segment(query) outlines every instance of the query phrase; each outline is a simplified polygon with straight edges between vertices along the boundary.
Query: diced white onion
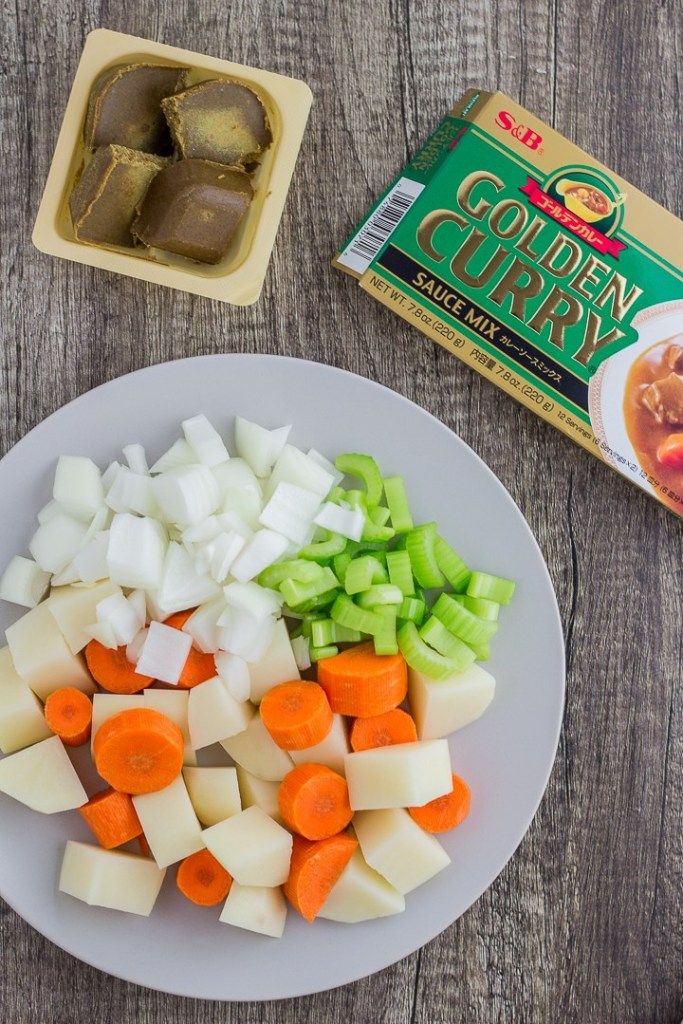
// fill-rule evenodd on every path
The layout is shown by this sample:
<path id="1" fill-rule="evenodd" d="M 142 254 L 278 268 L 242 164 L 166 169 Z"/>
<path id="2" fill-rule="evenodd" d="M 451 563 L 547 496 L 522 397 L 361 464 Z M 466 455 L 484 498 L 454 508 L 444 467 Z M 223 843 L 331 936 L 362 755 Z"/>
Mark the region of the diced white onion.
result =
<path id="1" fill-rule="evenodd" d="M 150 625 L 146 638 L 141 650 L 136 668 L 136 672 L 173 685 L 177 684 L 192 646 L 192 638 L 182 631 L 154 621 Z"/>
<path id="2" fill-rule="evenodd" d="M 224 614 L 221 618 L 225 624 L 220 627 L 218 639 L 220 649 L 238 655 L 248 662 L 255 662 L 261 659 L 271 640 L 275 626 L 274 618 L 258 619 L 244 611 L 237 608 L 229 608 L 229 615 Z"/>
<path id="3" fill-rule="evenodd" d="M 211 468 L 219 465 L 229 460 L 229 453 L 220 435 L 209 421 L 205 415 L 200 414 L 182 422 L 182 428 L 186 439 L 195 456 L 197 461 Z"/>
<path id="4" fill-rule="evenodd" d="M 150 470 L 152 474 L 164 473 L 177 468 L 194 463 L 196 461 L 196 457 L 192 449 L 186 440 L 183 438 L 177 440 L 168 451 L 163 454 L 152 466 Z"/>
<path id="5" fill-rule="evenodd" d="M 332 476 L 334 481 L 334 485 L 340 484 L 344 478 L 344 474 L 340 472 L 332 462 L 313 447 L 307 453 L 309 459 L 310 459 Z"/>
<path id="6" fill-rule="evenodd" d="M 185 528 L 182 532 L 182 539 L 184 544 L 188 547 L 198 544 L 202 544 L 213 539 L 223 531 L 223 527 L 219 518 L 217 515 L 211 515 L 204 520 L 194 525 Z"/>
<path id="7" fill-rule="evenodd" d="M 61 504 L 68 513 L 78 519 L 89 521 L 104 501 L 104 491 L 99 468 L 89 457 L 63 455 L 58 458 L 53 489 L 53 498 Z"/>
<path id="8" fill-rule="evenodd" d="M 83 543 L 87 532 L 87 526 L 82 522 L 65 513 L 59 513 L 40 525 L 29 544 L 29 550 L 34 559 L 44 572 L 59 573 L 71 562 Z"/>
<path id="9" fill-rule="evenodd" d="M 79 582 L 79 575 L 75 567 L 74 561 L 70 561 L 59 573 L 55 573 L 51 579 L 51 586 L 56 587 L 66 586 L 75 584 Z"/>
<path id="10" fill-rule="evenodd" d="M 140 443 L 126 445 L 122 450 L 130 470 L 137 474 L 144 475 L 149 475 L 149 469 L 145 449 Z"/>
<path id="11" fill-rule="evenodd" d="M 154 495 L 152 478 L 148 475 L 134 472 L 126 466 L 120 466 L 111 486 L 108 490 L 106 496 L 106 502 L 110 509 L 116 512 L 134 512 L 153 517 L 158 516 L 159 510 Z"/>
<path id="12" fill-rule="evenodd" d="M 225 601 L 228 606 L 249 613 L 257 619 L 265 618 L 270 615 L 279 615 L 283 600 L 280 594 L 275 591 L 261 586 L 253 582 L 234 582 L 224 587 L 223 592 Z M 219 620 L 220 625 L 225 624 Z"/>
<path id="13" fill-rule="evenodd" d="M 65 511 L 61 504 L 53 499 L 52 499 L 37 513 L 37 520 L 40 525 L 47 522 L 51 519 Z"/>
<path id="14" fill-rule="evenodd" d="M 269 475 L 285 444 L 291 430 L 291 425 L 269 430 L 257 424 L 239 417 L 235 417 L 235 441 L 238 454 L 248 462 L 257 477 L 263 478 Z"/>
<path id="15" fill-rule="evenodd" d="M 79 578 L 83 583 L 92 584 L 106 578 L 109 574 L 107 559 L 107 553 L 109 542 L 109 530 L 97 533 L 76 555 L 73 561 L 73 567 Z"/>
<path id="16" fill-rule="evenodd" d="M 97 641 L 104 646 L 110 649 L 116 649 L 118 646 L 115 634 L 111 625 L 106 622 L 97 622 L 83 628 L 85 635 Z"/>
<path id="17" fill-rule="evenodd" d="M 365 524 L 365 513 L 360 509 L 347 509 L 328 501 L 313 520 L 317 525 L 354 541 L 360 541 Z"/>
<path id="18" fill-rule="evenodd" d="M 310 650 L 310 642 L 308 638 L 303 636 L 299 636 L 291 639 L 291 645 L 297 665 L 301 672 L 311 667 Z"/>
<path id="19" fill-rule="evenodd" d="M 199 524 L 218 509 L 220 501 L 220 494 L 218 485 L 211 471 L 207 466 L 198 464 L 178 467 L 153 478 L 153 492 L 162 514 L 167 521 L 181 527 Z"/>
<path id="20" fill-rule="evenodd" d="M 292 484 L 283 481 L 276 488 L 272 496 L 261 513 L 260 521 L 263 525 L 279 532 L 300 546 L 309 543 L 312 534 L 311 523 L 321 507 L 319 495 Z"/>
<path id="21" fill-rule="evenodd" d="M 197 571 L 193 558 L 181 544 L 170 542 L 166 552 L 161 583 L 157 596 L 158 603 L 170 613 L 199 605 L 215 597 L 220 593 L 220 589 L 207 573 Z"/>
<path id="22" fill-rule="evenodd" d="M 240 582 L 250 581 L 266 568 L 274 563 L 284 554 L 288 547 L 288 541 L 286 537 L 274 531 L 267 529 L 257 531 L 233 564 L 232 569 L 232 575 Z"/>
<path id="23" fill-rule="evenodd" d="M 277 461 L 265 489 L 265 495 L 268 499 L 275 491 L 278 485 L 283 482 L 288 482 L 315 493 L 322 499 L 328 494 L 334 483 L 333 476 L 297 448 L 290 445 L 285 445 L 280 456 Z"/>
<path id="24" fill-rule="evenodd" d="M 15 556 L 10 561 L 0 579 L 0 598 L 27 608 L 33 608 L 41 601 L 50 584 L 50 573 L 43 570 L 33 560 L 20 556 Z"/>
<path id="25" fill-rule="evenodd" d="M 107 555 L 110 579 L 122 586 L 150 590 L 158 588 L 161 582 L 167 543 L 165 533 L 161 524 L 150 518 L 140 518 L 128 513 L 115 514 L 110 528 Z"/>
<path id="26" fill-rule="evenodd" d="M 246 542 L 244 538 L 234 530 L 229 533 L 223 533 L 205 545 L 201 551 L 207 560 L 206 564 L 210 575 L 218 583 L 222 583 L 227 579 L 232 565 L 244 547 Z"/>
<path id="27" fill-rule="evenodd" d="M 97 622 L 106 623 L 112 627 L 118 646 L 128 645 L 144 625 L 145 621 L 145 612 L 144 603 L 141 611 L 138 601 L 131 601 L 124 596 L 122 592 L 116 592 L 97 604 L 96 609 Z"/>
<path id="28" fill-rule="evenodd" d="M 204 653 L 216 653 L 218 649 L 218 636 L 219 628 L 217 624 L 219 619 L 226 607 L 224 600 L 221 596 L 211 601 L 199 606 L 182 627 L 184 631 L 192 637 L 195 646 Z"/>
<path id="29" fill-rule="evenodd" d="M 248 665 L 245 659 L 225 651 L 221 651 L 216 654 L 215 660 L 217 673 L 233 698 L 241 703 L 249 700 L 250 688 L 250 675 Z"/>

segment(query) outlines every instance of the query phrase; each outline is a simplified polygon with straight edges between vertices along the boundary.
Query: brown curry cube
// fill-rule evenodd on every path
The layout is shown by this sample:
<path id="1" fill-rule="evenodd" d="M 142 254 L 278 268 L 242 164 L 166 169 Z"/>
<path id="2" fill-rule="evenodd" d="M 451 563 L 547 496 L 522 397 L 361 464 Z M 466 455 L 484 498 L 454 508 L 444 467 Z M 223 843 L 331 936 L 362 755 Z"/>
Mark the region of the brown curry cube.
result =
<path id="1" fill-rule="evenodd" d="M 97 78 L 90 94 L 84 132 L 85 146 L 94 149 L 111 143 L 155 154 L 169 154 L 172 150 L 172 143 L 167 124 L 161 109 L 161 101 L 184 87 L 189 68 L 139 63 L 135 64 L 119 64 L 109 68 Z"/>
<path id="2" fill-rule="evenodd" d="M 187 159 L 170 165 L 155 177 L 139 209 L 138 215 L 133 225 L 133 232 L 144 244 L 166 250 L 200 262 L 213 264 L 219 262 L 225 255 L 236 230 L 251 202 L 253 191 L 248 174 L 240 169 L 205 160 Z"/>
<path id="3" fill-rule="evenodd" d="M 162 108 L 167 120 L 176 146 L 182 157 L 210 160 L 226 164 L 247 164 L 257 158 L 271 143 L 272 137 L 265 108 L 255 92 L 240 83 L 228 80 L 209 80 L 162 100 Z"/>
<path id="4" fill-rule="evenodd" d="M 128 246 L 134 245 L 131 227 L 136 211 L 153 179 L 169 163 L 166 158 L 136 151 L 117 145 L 107 145 L 97 149 L 81 175 L 70 196 L 69 204 L 75 235 L 78 240 L 86 243 Z"/>

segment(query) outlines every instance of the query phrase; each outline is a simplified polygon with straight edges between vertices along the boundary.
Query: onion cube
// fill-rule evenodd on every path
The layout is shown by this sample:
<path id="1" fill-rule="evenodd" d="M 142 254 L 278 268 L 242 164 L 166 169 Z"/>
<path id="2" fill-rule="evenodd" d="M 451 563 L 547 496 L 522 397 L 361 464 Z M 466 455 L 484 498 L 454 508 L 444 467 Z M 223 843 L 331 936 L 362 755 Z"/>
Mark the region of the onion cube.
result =
<path id="1" fill-rule="evenodd" d="M 204 653 L 218 653 L 218 620 L 225 609 L 225 603 L 221 595 L 209 602 L 198 607 L 182 627 L 184 631 L 192 637 L 195 646 Z"/>
<path id="2" fill-rule="evenodd" d="M 98 622 L 110 624 L 114 632 L 118 646 L 129 645 L 145 624 L 145 610 L 144 603 L 142 610 L 127 598 L 120 591 L 107 597 L 96 605 L 96 618 Z"/>
<path id="3" fill-rule="evenodd" d="M 133 511 L 143 515 L 154 516 L 158 514 L 158 508 L 153 491 L 153 482 L 150 476 L 134 472 L 125 466 L 120 466 L 106 496 L 106 503 L 115 512 Z"/>
<path id="4" fill-rule="evenodd" d="M 147 517 L 137 517 L 127 512 L 115 515 L 110 528 L 107 555 L 110 579 L 122 586 L 147 590 L 152 590 L 160 586 L 167 544 L 165 532 L 157 521 Z"/>
<path id="5" fill-rule="evenodd" d="M 314 520 L 315 524 L 354 541 L 360 541 L 365 524 L 365 513 L 360 509 L 347 509 L 331 502 L 326 502 Z"/>
<path id="6" fill-rule="evenodd" d="M 37 514 L 37 520 L 40 525 L 48 521 L 56 515 L 62 513 L 65 511 L 61 504 L 53 499 L 51 499 Z"/>
<path id="7" fill-rule="evenodd" d="M 182 422 L 182 428 L 186 439 L 198 462 L 210 467 L 215 467 L 229 460 L 229 454 L 223 440 L 204 414 L 200 414 Z"/>
<path id="8" fill-rule="evenodd" d="M 109 569 L 107 561 L 107 554 L 109 543 L 109 530 L 98 532 L 73 558 L 73 568 L 82 583 L 92 584 L 109 576 Z"/>
<path id="9" fill-rule="evenodd" d="M 129 467 L 133 473 L 141 475 L 149 475 L 149 468 L 144 447 L 140 444 L 135 443 L 125 446 L 122 450 L 125 458 Z"/>
<path id="10" fill-rule="evenodd" d="M 216 481 L 211 471 L 207 466 L 199 464 L 179 467 L 154 478 L 153 485 L 154 496 L 165 519 L 169 522 L 182 528 L 200 523 L 218 509 L 220 502 L 220 492 Z"/>
<path id="11" fill-rule="evenodd" d="M 251 683 L 248 663 L 243 658 L 225 651 L 219 651 L 215 656 L 215 662 L 218 675 L 232 697 L 240 703 L 245 702 L 249 699 Z"/>
<path id="12" fill-rule="evenodd" d="M 248 613 L 235 608 L 228 608 L 221 618 L 224 622 L 220 629 L 218 637 L 219 648 L 239 656 L 250 662 L 256 662 L 262 658 L 272 639 L 275 624 L 273 618 L 259 619 Z"/>
<path id="13" fill-rule="evenodd" d="M 39 526 L 29 544 L 29 551 L 41 569 L 50 573 L 59 573 L 71 562 L 85 540 L 87 527 L 84 523 L 65 513 L 59 513 Z"/>
<path id="14" fill-rule="evenodd" d="M 231 607 L 236 608 L 249 613 L 259 620 L 274 614 L 279 614 L 283 601 L 282 597 L 275 591 L 262 587 L 252 581 L 246 583 L 236 582 L 230 584 L 223 588 L 223 592 L 226 604 Z M 226 624 L 219 621 L 220 626 Z"/>
<path id="15" fill-rule="evenodd" d="M 314 448 L 312 448 L 306 453 L 309 458 L 333 477 L 335 486 L 340 484 L 344 478 L 344 474 L 339 471 L 334 464 Z"/>
<path id="16" fill-rule="evenodd" d="M 251 467 L 257 477 L 266 477 L 270 473 L 284 446 L 291 430 L 291 425 L 271 430 L 237 416 L 235 420 L 235 442 L 238 453 Z"/>
<path id="17" fill-rule="evenodd" d="M 232 574 L 238 582 L 246 582 L 259 575 L 259 573 L 282 557 L 289 546 L 287 538 L 277 532 L 267 529 L 257 531 L 233 564 Z"/>
<path id="18" fill-rule="evenodd" d="M 196 457 L 192 449 L 186 440 L 183 438 L 177 440 L 152 466 L 150 470 L 152 474 L 164 473 L 182 466 L 191 464 L 195 462 Z"/>
<path id="19" fill-rule="evenodd" d="M 198 570 L 191 556 L 183 546 L 172 541 L 168 546 L 164 563 L 161 585 L 159 589 L 158 600 L 160 605 L 170 613 L 199 605 L 215 597 L 220 593 L 218 585 L 209 575 Z"/>
<path id="20" fill-rule="evenodd" d="M 260 515 L 261 524 L 279 532 L 300 546 L 309 543 L 312 535 L 312 522 L 320 508 L 320 500 L 318 495 L 293 484 L 282 482 L 276 488 L 272 496 Z"/>
<path id="21" fill-rule="evenodd" d="M 315 493 L 322 499 L 328 494 L 334 483 L 334 477 L 301 451 L 293 446 L 286 444 L 274 467 L 266 488 L 266 497 L 270 497 L 281 482 L 288 482 Z"/>
<path id="22" fill-rule="evenodd" d="M 50 583 L 50 573 L 43 570 L 33 560 L 20 556 L 15 556 L 10 561 L 0 579 L 0 599 L 29 608 L 35 607 L 45 595 Z"/>
<path id="23" fill-rule="evenodd" d="M 183 631 L 152 621 L 136 667 L 136 672 L 173 685 L 178 683 L 192 646 L 192 638 Z"/>
<path id="24" fill-rule="evenodd" d="M 81 520 L 89 521 L 104 501 L 104 491 L 100 471 L 94 462 L 87 457 L 63 455 L 58 458 L 53 489 L 53 498 L 61 504 L 68 513 Z"/>

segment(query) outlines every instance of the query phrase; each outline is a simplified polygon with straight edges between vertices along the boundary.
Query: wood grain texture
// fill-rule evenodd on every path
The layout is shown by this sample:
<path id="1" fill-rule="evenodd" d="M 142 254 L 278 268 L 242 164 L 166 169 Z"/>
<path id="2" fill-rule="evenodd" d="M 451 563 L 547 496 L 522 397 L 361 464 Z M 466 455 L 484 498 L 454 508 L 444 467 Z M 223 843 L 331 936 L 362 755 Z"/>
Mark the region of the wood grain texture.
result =
<path id="1" fill-rule="evenodd" d="M 212 351 L 272 351 L 331 363 L 379 380 L 422 405 L 453 428 L 488 462 L 518 502 L 540 542 L 557 589 L 567 636 L 568 698 L 560 750 L 545 799 L 520 849 L 492 887 L 462 919 L 419 952 L 371 979 L 296 1001 L 267 1004 L 211 1004 L 166 997 L 105 976 L 60 952 L 3 905 L 0 915 L 0 1016 L 4 1024 L 95 1022 L 187 1024 L 318 1024 L 335 1020 L 373 1024 L 677 1024 L 683 1016 L 683 826 L 682 523 L 381 307 L 327 264 L 337 243 L 465 87 L 501 87 L 681 216 L 683 16 L 679 0 L 583 0 L 433 0 L 254 2 L 250 0 L 183 0 L 153 4 L 135 0 L 18 0 L 4 9 L 2 116 L 6 132 L 0 194 L 3 247 L 3 344 L 1 353 L 0 448 L 3 453 L 45 415 L 95 385 L 145 364 Z M 305 78 L 314 90 L 315 104 L 262 299 L 255 307 L 237 309 L 47 257 L 32 248 L 29 234 L 86 32 L 102 25 Z"/>

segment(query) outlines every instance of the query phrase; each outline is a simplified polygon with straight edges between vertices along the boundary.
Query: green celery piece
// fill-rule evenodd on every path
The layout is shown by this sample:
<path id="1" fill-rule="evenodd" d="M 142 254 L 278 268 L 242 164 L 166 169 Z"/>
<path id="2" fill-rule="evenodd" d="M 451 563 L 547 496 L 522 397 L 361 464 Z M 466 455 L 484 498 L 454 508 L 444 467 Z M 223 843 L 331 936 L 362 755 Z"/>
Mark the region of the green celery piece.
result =
<path id="1" fill-rule="evenodd" d="M 403 595 L 399 588 L 391 584 L 384 584 L 371 585 L 367 590 L 357 595 L 356 600 L 358 606 L 364 609 L 374 609 L 378 606 L 389 605 L 400 606 L 403 600 Z"/>
<path id="2" fill-rule="evenodd" d="M 374 636 L 374 650 L 377 655 L 393 655 L 398 653 L 398 645 L 396 629 L 397 618 L 395 607 L 385 605 L 375 609 L 376 614 L 379 615 L 382 621 L 382 626 Z"/>
<path id="3" fill-rule="evenodd" d="M 312 627 L 314 622 L 322 620 L 328 617 L 321 613 L 315 613 L 309 612 L 304 615 L 301 626 L 302 635 L 310 640 L 312 636 Z"/>
<path id="4" fill-rule="evenodd" d="M 412 596 L 415 592 L 414 581 L 409 554 L 404 550 L 387 552 L 386 558 L 389 581 L 400 589 L 405 596 Z"/>
<path id="5" fill-rule="evenodd" d="M 516 586 L 514 581 L 475 570 L 471 575 L 467 588 L 467 593 L 469 597 L 487 599 L 505 605 L 509 604 L 514 594 Z"/>
<path id="6" fill-rule="evenodd" d="M 326 540 L 312 543 L 301 549 L 298 556 L 301 559 L 317 561 L 326 559 L 342 553 L 345 549 L 348 541 L 341 535 L 326 531 L 327 535 Z"/>
<path id="7" fill-rule="evenodd" d="M 339 588 L 333 588 L 304 602 L 298 606 L 299 610 L 305 613 L 321 611 L 327 609 L 327 615 L 329 615 L 329 607 L 334 601 L 340 592 Z"/>
<path id="8" fill-rule="evenodd" d="M 473 649 L 475 653 L 476 660 L 481 661 L 485 661 L 489 660 L 490 656 L 490 645 L 487 643 L 482 643 L 482 644 L 474 646 Z"/>
<path id="9" fill-rule="evenodd" d="M 413 574 L 420 586 L 430 589 L 443 587 L 445 581 L 436 559 L 435 551 L 436 529 L 436 524 L 432 522 L 415 527 L 407 534 L 405 540 L 405 546 L 410 558 Z"/>
<path id="10" fill-rule="evenodd" d="M 314 621 L 312 624 L 311 633 L 312 646 L 319 648 L 332 645 L 334 641 L 334 629 L 335 625 L 331 618 Z"/>
<path id="11" fill-rule="evenodd" d="M 390 510 L 384 506 L 376 506 L 368 511 L 368 517 L 375 526 L 385 526 L 390 518 Z"/>
<path id="12" fill-rule="evenodd" d="M 418 597 L 405 597 L 402 603 L 398 608 L 398 618 L 401 620 L 412 621 L 419 625 L 422 623 L 426 612 L 426 604 L 424 600 Z"/>
<path id="13" fill-rule="evenodd" d="M 320 566 L 314 562 L 298 559 L 275 563 L 261 572 L 258 578 L 259 585 L 268 588 L 276 588 L 286 579 L 292 579 L 298 582 L 306 583 L 314 580 L 320 575 Z"/>
<path id="14" fill-rule="evenodd" d="M 333 640 L 334 643 L 356 643 L 361 641 L 362 635 L 359 630 L 353 629 L 334 623 L 334 627 L 333 631 L 334 635 Z"/>
<path id="15" fill-rule="evenodd" d="M 441 536 L 436 536 L 434 542 L 434 553 L 439 570 L 456 592 L 463 592 L 466 588 L 470 579 L 471 573 L 466 564 L 453 548 Z"/>
<path id="16" fill-rule="evenodd" d="M 367 505 L 366 492 L 356 489 L 350 489 L 345 492 L 345 501 L 353 508 L 358 508 L 364 511 L 367 511 Z"/>
<path id="17" fill-rule="evenodd" d="M 321 660 L 336 656 L 339 652 L 338 647 L 331 645 L 320 647 L 315 647 L 311 645 L 309 649 L 309 655 L 312 663 L 316 663 Z"/>
<path id="18" fill-rule="evenodd" d="M 341 584 L 344 585 L 346 572 L 348 566 L 352 560 L 352 556 L 348 552 L 344 552 L 335 556 L 332 561 L 334 571 Z"/>
<path id="19" fill-rule="evenodd" d="M 357 477 L 361 479 L 365 485 L 367 506 L 371 508 L 379 504 L 382 496 L 383 488 L 383 483 L 380 471 L 374 459 L 368 455 L 356 453 L 347 453 L 338 456 L 335 461 L 336 468 L 346 475 Z"/>
<path id="20" fill-rule="evenodd" d="M 431 648 L 420 638 L 415 623 L 409 621 L 403 624 L 398 633 L 398 642 L 399 648 L 409 666 L 415 670 L 436 680 L 445 679 L 453 674 L 456 670 L 454 663 Z"/>
<path id="21" fill-rule="evenodd" d="M 373 553 L 378 559 L 382 560 L 386 552 L 387 542 L 362 540 L 360 541 L 348 541 L 346 551 L 354 557 L 359 554 L 366 553 Z"/>
<path id="22" fill-rule="evenodd" d="M 420 638 L 440 654 L 452 660 L 458 671 L 463 670 L 475 660 L 475 651 L 447 629 L 439 619 L 431 615 L 419 631 Z"/>
<path id="23" fill-rule="evenodd" d="M 395 532 L 391 527 L 376 524 L 370 519 L 366 517 L 366 519 L 362 535 L 362 541 L 370 541 L 387 542 L 394 538 Z"/>
<path id="24" fill-rule="evenodd" d="M 331 569 L 327 567 L 321 568 L 319 574 L 312 582 L 301 583 L 291 579 L 282 580 L 279 589 L 288 606 L 295 608 L 305 602 L 339 586 L 339 582 Z"/>
<path id="25" fill-rule="evenodd" d="M 326 500 L 335 503 L 346 500 L 346 492 L 340 485 L 335 485 L 328 494 Z"/>
<path id="26" fill-rule="evenodd" d="M 438 618 L 449 631 L 469 645 L 473 646 L 489 641 L 497 630 L 497 623 L 480 619 L 448 594 L 442 593 L 437 600 L 432 609 L 432 614 Z"/>
<path id="27" fill-rule="evenodd" d="M 373 635 L 382 627 L 382 619 L 372 611 L 365 610 L 357 606 L 347 594 L 340 594 L 335 600 L 330 613 L 333 620 L 338 624 L 347 628 Z"/>
<path id="28" fill-rule="evenodd" d="M 472 597 L 468 595 L 462 595 L 462 602 L 465 608 L 480 618 L 490 621 L 497 621 L 501 605 L 498 602 L 484 598 Z"/>
<path id="29" fill-rule="evenodd" d="M 397 533 L 405 533 L 413 529 L 414 525 L 407 498 L 404 480 L 400 475 L 384 479 L 384 488 L 386 499 L 390 512 L 392 526 Z"/>
<path id="30" fill-rule="evenodd" d="M 347 594 L 351 595 L 363 592 L 373 584 L 386 583 L 388 579 L 387 573 L 379 560 L 370 554 L 354 559 L 347 567 L 344 582 L 344 587 Z"/>

